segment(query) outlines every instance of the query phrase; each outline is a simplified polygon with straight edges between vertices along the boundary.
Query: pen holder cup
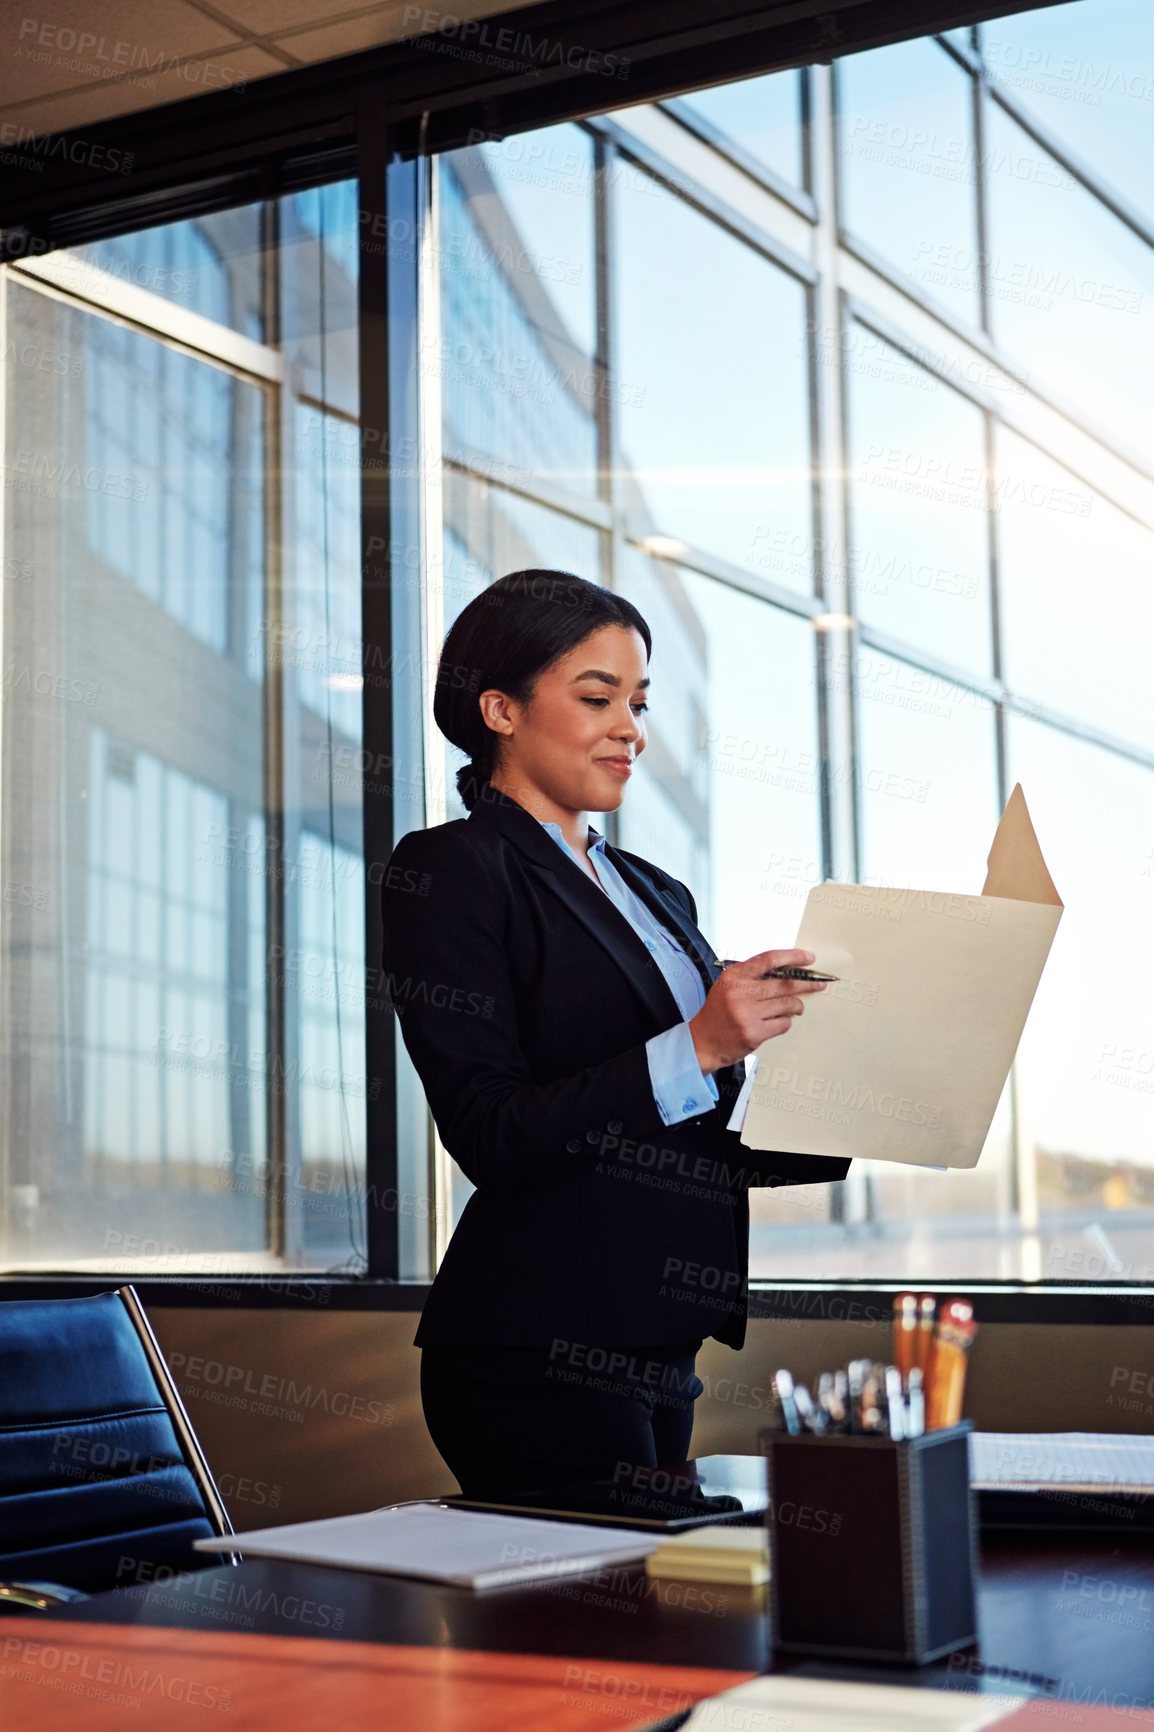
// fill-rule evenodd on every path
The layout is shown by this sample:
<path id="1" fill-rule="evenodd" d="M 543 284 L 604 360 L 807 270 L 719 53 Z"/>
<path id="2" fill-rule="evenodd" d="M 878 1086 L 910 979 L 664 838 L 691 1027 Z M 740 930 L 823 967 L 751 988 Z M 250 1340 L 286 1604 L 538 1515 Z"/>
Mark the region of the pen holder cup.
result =
<path id="1" fill-rule="evenodd" d="M 765 1430 L 759 1441 L 767 1462 L 772 1634 L 776 1651 L 921 1664 L 976 1641 L 976 1519 L 969 1479 L 968 1438 L 971 1422 L 966 1422 L 901 1442 L 866 1435 L 794 1436 Z"/>

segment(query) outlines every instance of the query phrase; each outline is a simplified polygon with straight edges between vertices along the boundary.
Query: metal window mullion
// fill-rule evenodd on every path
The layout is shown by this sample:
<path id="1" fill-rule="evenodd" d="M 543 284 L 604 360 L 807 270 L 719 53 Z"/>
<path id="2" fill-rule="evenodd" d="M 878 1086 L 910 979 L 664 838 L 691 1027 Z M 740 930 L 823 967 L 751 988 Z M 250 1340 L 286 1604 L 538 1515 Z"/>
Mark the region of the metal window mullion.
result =
<path id="1" fill-rule="evenodd" d="M 438 161 L 422 151 L 417 160 L 417 313 L 416 334 L 418 378 L 419 502 L 422 652 L 420 686 L 422 714 L 425 825 L 444 823 L 447 817 L 447 791 L 440 767 L 444 752 L 434 749 L 438 733 L 433 708 L 436 689 L 436 671 L 444 635 L 443 489 L 443 405 L 441 387 L 442 327 L 438 177 Z M 439 1267 L 450 1237 L 452 1214 L 452 1182 L 449 1155 L 428 1110 L 430 1221 L 430 1255 L 433 1272 Z"/>
<path id="2" fill-rule="evenodd" d="M 3 1100 L 8 1104 L 0 1119 L 0 1247 L 6 1250 L 10 1243 L 11 1219 L 11 1148 L 13 1117 L 11 1083 L 13 1022 L 10 1014 L 9 975 L 4 949 L 0 947 L 0 1075 L 3 1081 Z M 0 266 L 0 464 L 7 465 L 8 269 Z M 6 851 L 8 792 L 3 772 L 5 707 L 0 701 L 0 847 Z M 0 572 L 6 572 L 7 540 L 9 505 L 8 488 L 0 491 Z M 0 667 L 6 640 L 8 584 L 4 584 L 0 591 Z"/>
<path id="3" fill-rule="evenodd" d="M 357 158 L 360 247 L 358 280 L 361 554 L 362 762 L 371 766 L 362 782 L 366 964 L 365 1029 L 366 1118 L 366 1239 L 369 1278 L 389 1280 L 427 1272 L 422 1265 L 412 1272 L 403 1263 L 402 1229 L 416 1218 L 396 1205 L 400 1190 L 400 1137 L 403 1121 L 418 1117 L 410 1073 L 400 1067 L 400 1032 L 380 970 L 380 873 L 396 839 L 397 815 L 409 779 L 410 742 L 393 674 L 399 649 L 407 648 L 405 632 L 413 591 L 403 580 L 394 585 L 391 549 L 398 532 L 398 504 L 393 491 L 408 484 L 394 475 L 388 457 L 409 430 L 399 407 L 407 398 L 407 376 L 398 356 L 409 319 L 414 274 L 404 246 L 389 248 L 386 237 L 395 223 L 403 234 L 408 210 L 395 208 L 398 175 L 408 185 L 413 165 L 389 168 L 389 140 L 376 99 L 363 107 L 359 118 Z M 427 1110 L 420 1101 L 421 1135 Z"/>
<path id="4" fill-rule="evenodd" d="M 817 64 L 809 72 L 811 166 L 818 219 L 814 234 L 814 257 L 817 268 L 811 353 L 811 386 L 817 402 L 820 550 L 815 549 L 815 571 L 825 603 L 826 618 L 815 645 L 821 725 L 823 812 L 823 871 L 828 877 L 856 882 L 861 872 L 860 821 L 854 679 L 854 598 L 850 579 L 851 493 L 849 478 L 848 399 L 842 360 L 842 335 L 846 312 L 840 278 L 841 199 L 838 172 L 837 73 L 831 64 Z M 873 1188 L 869 1178 L 852 1166 L 846 1181 L 830 1187 L 830 1219 L 841 1223 L 871 1220 L 874 1210 Z"/>
<path id="5" fill-rule="evenodd" d="M 265 931 L 265 987 L 267 1026 L 265 1092 L 266 1132 L 266 1227 L 269 1251 L 284 1261 L 290 1252 L 286 1215 L 289 1099 L 286 1085 L 277 1086 L 276 1074 L 279 1063 L 283 1077 L 288 1025 L 285 969 L 276 967 L 271 959 L 287 955 L 285 873 L 276 868 L 284 862 L 285 747 L 284 608 L 284 508 L 283 427 L 285 392 L 269 385 L 263 395 L 264 428 L 263 503 L 265 520 L 264 619 L 264 709 Z M 276 219 L 266 205 L 262 240 L 265 330 L 277 328 L 279 267 L 269 226 Z"/>
<path id="6" fill-rule="evenodd" d="M 617 317 L 613 242 L 615 189 L 619 156 L 615 139 L 601 129 L 594 133 L 594 163 L 592 187 L 597 347 L 594 372 L 601 386 L 597 414 L 599 497 L 609 508 L 609 533 L 598 537 L 603 562 L 602 581 L 607 589 L 619 590 L 628 520 L 621 494 L 621 456 L 618 419 L 613 402 L 613 387 L 617 370 Z M 611 846 L 622 844 L 621 814 L 615 810 L 604 817 L 606 839 Z"/>

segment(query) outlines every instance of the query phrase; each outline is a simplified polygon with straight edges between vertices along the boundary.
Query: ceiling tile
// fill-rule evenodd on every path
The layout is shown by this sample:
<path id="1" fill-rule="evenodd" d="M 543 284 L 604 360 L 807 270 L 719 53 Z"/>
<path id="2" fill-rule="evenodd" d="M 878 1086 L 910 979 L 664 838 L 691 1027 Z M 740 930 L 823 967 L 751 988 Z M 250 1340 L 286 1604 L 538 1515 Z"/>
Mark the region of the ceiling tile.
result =
<path id="1" fill-rule="evenodd" d="M 0 109 L 0 124 L 18 127 L 18 137 L 40 136 L 55 130 L 70 130 L 201 94 L 233 88 L 237 102 L 244 102 L 244 83 L 284 71 L 283 63 L 257 47 L 247 46 L 150 77 L 145 84 L 127 82 L 72 92 L 64 92 L 40 102 Z M 5 147 L 10 156 L 19 153 L 19 143 L 10 143 Z"/>
<path id="2" fill-rule="evenodd" d="M 382 5 L 373 15 L 366 14 L 332 22 L 327 26 L 306 32 L 278 31 L 277 40 L 292 54 L 309 63 L 352 53 L 398 40 L 404 34 L 414 32 L 411 22 L 406 28 L 405 17 L 408 7 L 403 4 Z M 452 18 L 461 20 L 482 18 L 535 2 L 532 0 L 462 0 L 452 7 Z"/>
<path id="3" fill-rule="evenodd" d="M 222 4 L 215 8 L 234 21 L 241 30 L 263 35 L 280 35 L 289 30 L 306 28 L 358 15 L 394 15 L 400 21 L 405 8 L 394 0 L 375 0 L 370 4 L 356 0 L 223 0 Z M 400 35 L 401 25 L 398 21 L 395 34 Z"/>
<path id="4" fill-rule="evenodd" d="M 125 75 L 139 69 L 148 77 L 159 77 L 159 69 L 181 57 L 235 46 L 240 35 L 179 0 L 165 0 L 163 7 L 143 8 L 132 0 L 102 0 L 98 7 L 89 0 L 54 0 L 45 18 L 40 8 L 25 5 L 3 8 L 8 15 L 0 23 L 0 106 L 49 93 L 97 83 L 109 83 L 118 90 Z"/>

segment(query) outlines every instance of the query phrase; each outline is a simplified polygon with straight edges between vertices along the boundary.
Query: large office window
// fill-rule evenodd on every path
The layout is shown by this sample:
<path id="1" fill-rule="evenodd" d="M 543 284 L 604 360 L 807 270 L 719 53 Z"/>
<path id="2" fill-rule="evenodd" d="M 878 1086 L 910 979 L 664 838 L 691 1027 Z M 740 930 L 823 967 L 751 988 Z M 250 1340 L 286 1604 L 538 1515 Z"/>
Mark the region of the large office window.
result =
<path id="1" fill-rule="evenodd" d="M 364 1236 L 364 939 L 359 787 L 339 770 L 360 739 L 359 440 L 357 436 L 356 211 L 351 183 L 91 243 L 6 273 L 4 340 L 8 396 L 5 525 L 3 777 L 3 1011 L 7 1068 L 0 1136 L 5 1258 L 16 1267 L 67 1263 L 199 1272 L 274 1267 L 360 1267 Z"/>
<path id="2" fill-rule="evenodd" d="M 654 631 L 649 747 L 620 812 L 596 820 L 617 840 L 684 878 L 719 955 L 792 943 L 807 891 L 822 878 L 976 892 L 1005 795 L 1021 779 L 1067 910 L 1022 1049 L 976 1170 L 946 1174 L 858 1162 L 845 1183 L 753 1196 L 753 1271 L 764 1275 L 930 1279 L 1060 1276 L 1072 1242 L 1133 1272 L 1154 1256 L 1154 1154 L 1142 1141 L 1154 1032 L 1133 965 L 1150 924 L 1154 722 L 1147 675 L 1154 500 L 1145 375 L 1154 206 L 1134 163 L 1129 111 L 1080 113 L 1010 75 L 1045 40 L 1055 66 L 1086 50 L 1084 16 L 1119 8 L 1092 0 L 785 74 L 687 94 L 677 101 L 454 152 L 439 162 L 438 243 L 442 363 L 428 399 L 444 438 L 444 624 L 501 572 L 534 563 L 571 569 L 629 595 Z M 451 781 L 460 756 L 433 738 L 445 816 L 460 816 Z M 439 1150 L 451 1216 L 469 1189 Z M 595 401 L 564 382 L 564 361 L 598 381 Z M 485 373 L 465 362 L 487 335 L 493 357 Z M 509 379 L 526 387 L 514 415 Z"/>
<path id="3" fill-rule="evenodd" d="M 369 1054 L 365 910 L 383 860 L 365 858 L 364 801 L 392 797 L 393 833 L 458 817 L 457 754 L 432 727 L 432 680 L 443 635 L 466 604 L 504 572 L 533 565 L 577 572 L 634 600 L 654 631 L 648 749 L 619 813 L 593 815 L 611 840 L 654 859 L 688 883 L 719 955 L 792 944 L 806 896 L 823 879 L 976 892 L 1004 798 L 1021 780 L 1066 912 L 979 1166 L 950 1174 L 857 1162 L 844 1182 L 751 1195 L 754 1275 L 912 1280 L 1154 1275 L 1154 1021 L 1144 989 L 1154 902 L 1154 723 L 1147 666 L 1154 625 L 1154 448 L 1149 413 L 1154 234 L 1147 123 L 1154 16 L 1135 0 L 1083 0 L 590 117 L 483 136 L 412 163 L 403 144 L 386 177 L 384 241 L 353 179 L 307 186 L 318 165 L 290 165 L 292 191 L 92 240 L 4 268 L 0 282 L 7 395 L 3 560 L 0 1246 L 9 1264 L 218 1270 L 364 1267 L 367 1215 L 396 1238 L 401 1277 L 431 1274 L 470 1188 L 437 1141 L 404 1049 Z M 371 425 L 361 417 L 361 304 L 389 333 Z M 395 1174 L 367 1128 L 396 1060 Z M 362 603 L 372 592 L 378 642 L 362 647 Z"/>

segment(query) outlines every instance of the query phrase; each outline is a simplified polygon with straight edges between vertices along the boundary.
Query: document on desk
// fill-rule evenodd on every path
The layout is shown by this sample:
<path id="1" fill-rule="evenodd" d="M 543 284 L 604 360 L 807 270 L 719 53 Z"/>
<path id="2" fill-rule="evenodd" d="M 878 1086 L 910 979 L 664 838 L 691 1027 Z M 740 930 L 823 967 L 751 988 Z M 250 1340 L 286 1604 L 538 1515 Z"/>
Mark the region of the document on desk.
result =
<path id="1" fill-rule="evenodd" d="M 971 1433 L 969 1441 L 971 1483 L 975 1490 L 1018 1491 L 1064 1490 L 1154 1495 L 1154 1436 L 1070 1432 L 1066 1433 L 1015 1434 Z"/>
<path id="2" fill-rule="evenodd" d="M 685 1721 L 681 1732 L 732 1732 L 753 1726 L 789 1727 L 791 1732 L 984 1732 L 1019 1709 L 1027 1698 L 1007 1695 L 988 1696 L 951 1690 L 810 1679 L 787 1674 L 763 1676 L 700 1702 Z"/>
<path id="3" fill-rule="evenodd" d="M 478 1589 L 576 1574 L 643 1559 L 656 1548 L 657 1539 L 648 1534 L 554 1521 L 534 1520 L 460 1510 L 433 1503 L 410 1505 L 196 1541 L 195 1550 L 225 1551 L 383 1573 L 393 1573 Z"/>
<path id="4" fill-rule="evenodd" d="M 1063 910 L 1039 847 L 1020 786 L 1015 787 L 995 835 L 980 896 L 825 883 L 810 891 L 795 944 L 816 953 L 816 967 L 840 977 L 781 1035 L 758 1048 L 756 1073 L 741 1094 L 728 1123 L 752 1149 L 880 1160 L 915 1165 L 970 1169 L 977 1163 Z"/>

